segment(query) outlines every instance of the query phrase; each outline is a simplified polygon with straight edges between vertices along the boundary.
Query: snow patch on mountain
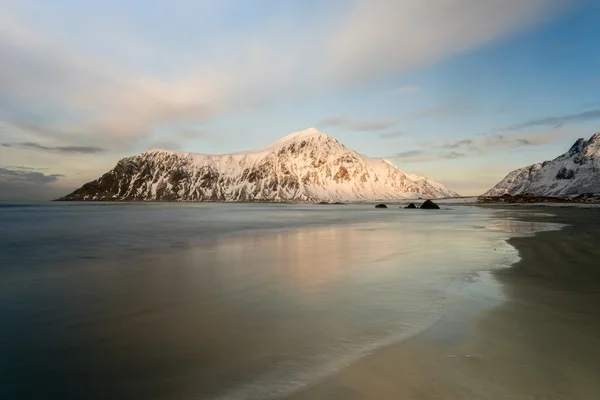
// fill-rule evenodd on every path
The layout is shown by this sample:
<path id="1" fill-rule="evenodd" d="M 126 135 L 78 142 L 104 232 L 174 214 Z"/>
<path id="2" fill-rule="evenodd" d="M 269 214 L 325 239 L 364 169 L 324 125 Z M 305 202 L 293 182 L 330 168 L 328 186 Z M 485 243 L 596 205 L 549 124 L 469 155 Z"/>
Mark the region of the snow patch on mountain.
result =
<path id="1" fill-rule="evenodd" d="M 99 178 L 66 196 L 61 200 L 131 200 L 238 201 L 364 201 L 400 199 L 454 197 L 459 195 L 447 189 L 441 184 L 425 177 L 404 172 L 386 160 L 369 158 L 347 148 L 335 139 L 311 128 L 284 137 L 268 146 L 256 150 L 220 155 L 199 154 L 155 149 L 120 160 L 116 167 Z"/>
<path id="2" fill-rule="evenodd" d="M 516 195 L 530 193 L 536 196 L 562 196 L 577 195 L 587 193 L 600 193 L 600 133 L 596 133 L 588 140 L 580 137 L 567 152 L 553 160 L 535 164 L 510 172 L 506 177 L 486 193 L 485 196 L 500 196 L 505 194 Z"/>

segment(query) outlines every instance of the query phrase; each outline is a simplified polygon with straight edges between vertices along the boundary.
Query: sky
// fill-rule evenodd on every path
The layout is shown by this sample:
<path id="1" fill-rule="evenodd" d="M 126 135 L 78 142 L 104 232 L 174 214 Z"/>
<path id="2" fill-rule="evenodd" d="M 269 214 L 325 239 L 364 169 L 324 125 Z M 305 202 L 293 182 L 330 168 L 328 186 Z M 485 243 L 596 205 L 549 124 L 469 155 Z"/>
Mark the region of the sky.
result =
<path id="1" fill-rule="evenodd" d="M 591 0 L 202 0 L 94 0 L 0 0 L 0 200 L 46 200 L 61 196 L 107 172 L 121 158 L 153 148 L 209 153 L 226 153 L 262 147 L 290 133 L 313 126 L 366 156 L 388 159 L 403 170 L 436 179 L 463 196 L 483 193 L 514 169 L 562 155 L 580 137 L 588 138 L 600 130 L 600 2 Z"/>

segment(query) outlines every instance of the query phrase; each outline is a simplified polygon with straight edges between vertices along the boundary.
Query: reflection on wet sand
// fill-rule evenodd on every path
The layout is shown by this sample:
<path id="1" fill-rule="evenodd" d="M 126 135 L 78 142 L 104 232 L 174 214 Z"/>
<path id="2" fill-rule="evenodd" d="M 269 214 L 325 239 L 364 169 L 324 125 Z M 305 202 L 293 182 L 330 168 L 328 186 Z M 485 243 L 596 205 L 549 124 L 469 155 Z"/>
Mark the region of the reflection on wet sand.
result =
<path id="1" fill-rule="evenodd" d="M 375 273 L 375 269 L 393 266 L 400 267 L 411 260 L 398 258 L 398 254 L 416 253 L 424 246 L 427 239 L 418 233 L 410 235 L 401 231 L 392 235 L 384 226 L 373 229 L 349 229 L 345 227 L 327 227 L 287 231 L 267 236 L 251 235 L 233 238 L 213 248 L 216 264 L 236 266 L 237 271 L 222 271 L 223 273 L 260 274 L 264 271 L 257 271 L 254 265 L 262 265 L 274 268 L 273 274 L 290 285 L 306 289 L 331 283 L 343 275 L 361 268 L 368 268 L 371 273 Z M 203 248 L 197 251 L 204 253 Z"/>
<path id="2" fill-rule="evenodd" d="M 473 286 L 482 288 L 473 297 L 462 296 L 439 321 L 422 334 L 377 352 L 355 364 L 327 382 L 291 396 L 296 399 L 324 398 L 331 399 L 466 399 L 592 399 L 600 392 L 600 325 L 600 271 L 598 267 L 600 228 L 593 223 L 600 215 L 600 210 L 559 210 L 551 221 L 560 224 L 572 224 L 561 231 L 547 231 L 533 236 L 521 235 L 549 217 L 534 215 L 519 216 L 527 221 L 503 220 L 491 225 L 521 234 L 509 242 L 519 250 L 521 259 L 513 268 L 497 270 L 494 274 L 501 285 L 483 281 Z M 492 296 L 491 307 L 481 307 L 486 298 L 485 293 Z M 498 215 L 514 217 L 508 210 Z M 500 297 L 493 292 L 500 289 Z M 462 323 L 457 329 L 456 320 Z"/>
<path id="3" fill-rule="evenodd" d="M 558 223 L 553 220 L 554 215 L 541 212 L 525 212 L 514 210 L 500 211 L 494 213 L 495 218 L 491 220 L 487 226 L 487 229 L 496 230 L 521 236 L 531 236 L 537 232 L 552 231 L 558 231 L 567 225 L 563 223 Z"/>

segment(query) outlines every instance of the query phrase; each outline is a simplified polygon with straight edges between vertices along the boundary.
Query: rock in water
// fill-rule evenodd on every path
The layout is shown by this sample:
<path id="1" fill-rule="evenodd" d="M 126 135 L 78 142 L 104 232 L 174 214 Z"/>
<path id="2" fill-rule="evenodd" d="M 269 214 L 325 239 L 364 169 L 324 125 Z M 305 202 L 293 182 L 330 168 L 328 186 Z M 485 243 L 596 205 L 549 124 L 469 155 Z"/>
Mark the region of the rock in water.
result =
<path id="1" fill-rule="evenodd" d="M 378 204 L 374 206 L 376 207 L 374 208 L 388 208 L 387 205 L 383 204 Z"/>
<path id="2" fill-rule="evenodd" d="M 403 208 L 410 209 L 415 209 L 417 208 L 415 204 L 413 203 L 411 203 L 407 206 Z"/>
<path id="3" fill-rule="evenodd" d="M 440 209 L 440 207 L 436 204 L 430 200 L 426 200 L 421 206 L 420 208 L 423 209 Z"/>

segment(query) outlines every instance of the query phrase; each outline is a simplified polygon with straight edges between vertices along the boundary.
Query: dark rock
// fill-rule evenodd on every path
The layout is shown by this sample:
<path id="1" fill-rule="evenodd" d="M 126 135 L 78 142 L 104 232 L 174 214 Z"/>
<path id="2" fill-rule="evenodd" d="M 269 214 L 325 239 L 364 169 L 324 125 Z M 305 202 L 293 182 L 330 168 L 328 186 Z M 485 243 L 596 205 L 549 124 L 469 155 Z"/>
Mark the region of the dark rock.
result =
<path id="1" fill-rule="evenodd" d="M 374 208 L 388 208 L 387 205 L 383 204 L 378 204 L 374 206 L 376 207 Z"/>
<path id="2" fill-rule="evenodd" d="M 573 179 L 573 178 L 575 175 L 575 171 L 565 168 L 567 167 L 562 167 L 559 171 L 556 176 L 556 179 L 562 179 L 566 180 Z"/>
<path id="3" fill-rule="evenodd" d="M 440 207 L 436 204 L 430 200 L 426 200 L 421 206 L 420 208 L 423 209 L 440 209 Z"/>
<path id="4" fill-rule="evenodd" d="M 415 209 L 417 208 L 415 204 L 413 203 L 411 203 L 407 206 L 403 208 L 410 209 Z"/>
<path id="5" fill-rule="evenodd" d="M 330 203 L 326 201 L 322 201 L 317 204 L 321 205 L 329 205 Z"/>

